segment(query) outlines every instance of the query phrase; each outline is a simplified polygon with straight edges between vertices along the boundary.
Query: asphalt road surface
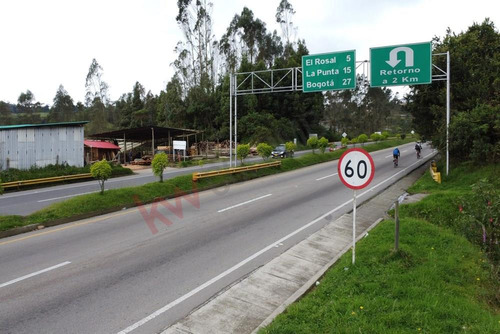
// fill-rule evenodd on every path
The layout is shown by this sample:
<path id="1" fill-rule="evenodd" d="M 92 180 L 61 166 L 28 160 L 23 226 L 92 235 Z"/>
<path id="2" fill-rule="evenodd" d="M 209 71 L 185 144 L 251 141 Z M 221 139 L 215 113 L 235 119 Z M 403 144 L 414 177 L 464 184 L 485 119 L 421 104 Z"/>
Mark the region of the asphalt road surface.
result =
<path id="1" fill-rule="evenodd" d="M 101 191 L 97 181 L 92 180 L 83 182 L 54 186 L 32 190 L 28 190 L 8 193 L 0 196 L 0 215 L 27 215 L 39 210 L 53 203 L 59 202 L 78 195 Z M 105 189 L 113 189 L 133 186 L 137 186 L 157 181 L 159 179 L 153 175 L 150 168 L 145 170 L 140 170 L 137 174 L 128 176 L 110 179 L 105 182 Z M 229 167 L 229 162 L 221 162 L 202 166 L 196 166 L 185 168 L 176 169 L 170 168 L 164 172 L 164 179 L 172 178 L 181 175 L 190 174 L 194 172 L 206 171 L 219 168 Z M 245 159 L 249 162 L 263 160 L 259 156 Z M 311 151 L 301 151 L 295 153 L 295 156 L 300 156 Z"/>
<path id="2" fill-rule="evenodd" d="M 352 191 L 341 183 L 337 174 L 337 160 L 293 171 L 203 192 L 183 198 L 131 209 L 0 240 L 0 333 L 156 333 L 185 316 L 193 309 L 235 281 L 241 278 L 352 208 Z M 369 187 L 358 191 L 358 205 L 396 181 L 428 160 L 432 153 L 430 147 L 424 147 L 422 159 L 417 160 L 411 143 L 400 147 L 401 157 L 399 167 L 394 168 L 392 162 L 392 148 L 372 153 L 376 168 L 375 176 Z M 312 222 L 311 226 L 296 234 L 292 233 Z M 317 219 L 326 214 L 326 219 Z"/>

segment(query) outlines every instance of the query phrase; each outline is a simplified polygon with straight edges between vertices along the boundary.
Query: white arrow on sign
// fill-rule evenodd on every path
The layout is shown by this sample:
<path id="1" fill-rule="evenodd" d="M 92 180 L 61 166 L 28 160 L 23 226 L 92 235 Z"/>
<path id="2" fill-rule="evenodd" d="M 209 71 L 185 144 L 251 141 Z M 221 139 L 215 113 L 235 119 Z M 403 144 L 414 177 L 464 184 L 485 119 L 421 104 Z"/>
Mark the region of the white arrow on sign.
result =
<path id="1" fill-rule="evenodd" d="M 390 53 L 389 60 L 385 62 L 387 63 L 393 68 L 401 61 L 397 59 L 397 54 L 400 52 L 405 52 L 406 59 L 405 60 L 406 64 L 406 68 L 414 65 L 414 53 L 412 49 L 408 47 L 399 47 L 392 49 Z"/>

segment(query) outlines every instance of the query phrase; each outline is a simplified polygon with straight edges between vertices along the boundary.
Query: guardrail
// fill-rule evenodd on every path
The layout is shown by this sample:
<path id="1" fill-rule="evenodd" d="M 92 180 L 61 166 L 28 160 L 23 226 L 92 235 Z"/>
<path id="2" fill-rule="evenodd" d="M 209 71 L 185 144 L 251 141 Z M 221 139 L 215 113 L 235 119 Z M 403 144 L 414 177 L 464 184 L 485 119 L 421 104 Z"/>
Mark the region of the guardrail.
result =
<path id="1" fill-rule="evenodd" d="M 221 175 L 225 175 L 243 172 L 248 171 L 256 170 L 264 168 L 279 166 L 281 165 L 281 161 L 276 161 L 276 162 L 257 164 L 248 166 L 231 168 L 227 169 L 213 171 L 205 172 L 197 172 L 193 173 L 192 178 L 195 182 L 200 179 L 205 178 Z"/>
<path id="2" fill-rule="evenodd" d="M 23 186 L 35 185 L 47 183 L 52 183 L 66 181 L 81 179 L 92 178 L 92 175 L 89 173 L 85 173 L 83 174 L 79 174 L 62 176 L 45 178 L 26 180 L 8 182 L 4 183 L 0 183 L 0 187 L 5 189 L 12 188 L 19 188 Z"/>
<path id="3" fill-rule="evenodd" d="M 433 161 L 431 162 L 430 171 L 431 175 L 434 180 L 435 181 L 440 184 L 441 184 L 441 173 L 439 172 L 437 172 L 437 166 L 435 162 Z"/>

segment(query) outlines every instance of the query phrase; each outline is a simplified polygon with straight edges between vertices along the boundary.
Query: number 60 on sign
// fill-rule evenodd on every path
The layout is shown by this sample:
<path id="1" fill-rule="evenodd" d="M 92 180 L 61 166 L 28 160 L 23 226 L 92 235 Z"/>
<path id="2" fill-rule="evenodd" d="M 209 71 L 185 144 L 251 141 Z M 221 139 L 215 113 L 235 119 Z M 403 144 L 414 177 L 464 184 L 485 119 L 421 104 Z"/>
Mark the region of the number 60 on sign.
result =
<path id="1" fill-rule="evenodd" d="M 361 189 L 367 186 L 372 180 L 374 176 L 375 168 L 373 160 L 367 151 L 360 148 L 352 148 L 343 153 L 338 164 L 338 174 L 343 184 L 348 187 L 354 190 Z"/>

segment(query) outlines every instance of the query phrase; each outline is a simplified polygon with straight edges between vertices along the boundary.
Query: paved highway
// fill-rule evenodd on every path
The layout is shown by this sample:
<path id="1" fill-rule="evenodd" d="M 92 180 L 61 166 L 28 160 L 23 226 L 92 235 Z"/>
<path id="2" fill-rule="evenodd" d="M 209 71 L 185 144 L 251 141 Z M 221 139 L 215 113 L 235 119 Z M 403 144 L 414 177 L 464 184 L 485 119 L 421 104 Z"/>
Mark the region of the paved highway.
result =
<path id="1" fill-rule="evenodd" d="M 335 161 L 200 193 L 180 200 L 172 200 L 110 214 L 0 240 L 0 333 L 156 333 L 187 314 L 193 309 L 230 284 L 244 276 L 347 211 L 351 210 L 352 191 L 341 184 L 337 174 L 337 162 Z M 392 167 L 392 148 L 372 153 L 376 168 L 375 177 L 369 187 L 358 191 L 358 203 L 379 192 L 426 161 L 432 153 L 430 148 L 424 147 L 423 159 L 417 160 L 411 143 L 400 147 L 402 154 L 398 168 Z M 294 235 L 293 232 L 312 222 L 311 226 Z M 278 240 L 293 234 L 278 244 Z"/>
<path id="2" fill-rule="evenodd" d="M 96 180 L 82 182 L 55 186 L 33 190 L 28 190 L 8 193 L 0 196 L 0 215 L 27 215 L 39 210 L 53 203 L 63 201 L 74 196 L 101 191 Z M 105 185 L 106 189 L 113 189 L 133 186 L 137 186 L 156 181 L 157 179 L 152 173 L 151 169 L 140 170 L 137 174 L 123 177 L 114 178 L 106 181 Z M 164 173 L 164 178 L 166 179 L 199 171 L 205 171 L 218 168 L 229 167 L 229 162 L 222 162 L 200 166 L 196 166 L 178 169 L 168 168 Z M 258 161 L 263 159 L 260 157 L 247 158 L 246 161 Z M 302 155 L 311 151 L 296 152 L 296 156 Z"/>

